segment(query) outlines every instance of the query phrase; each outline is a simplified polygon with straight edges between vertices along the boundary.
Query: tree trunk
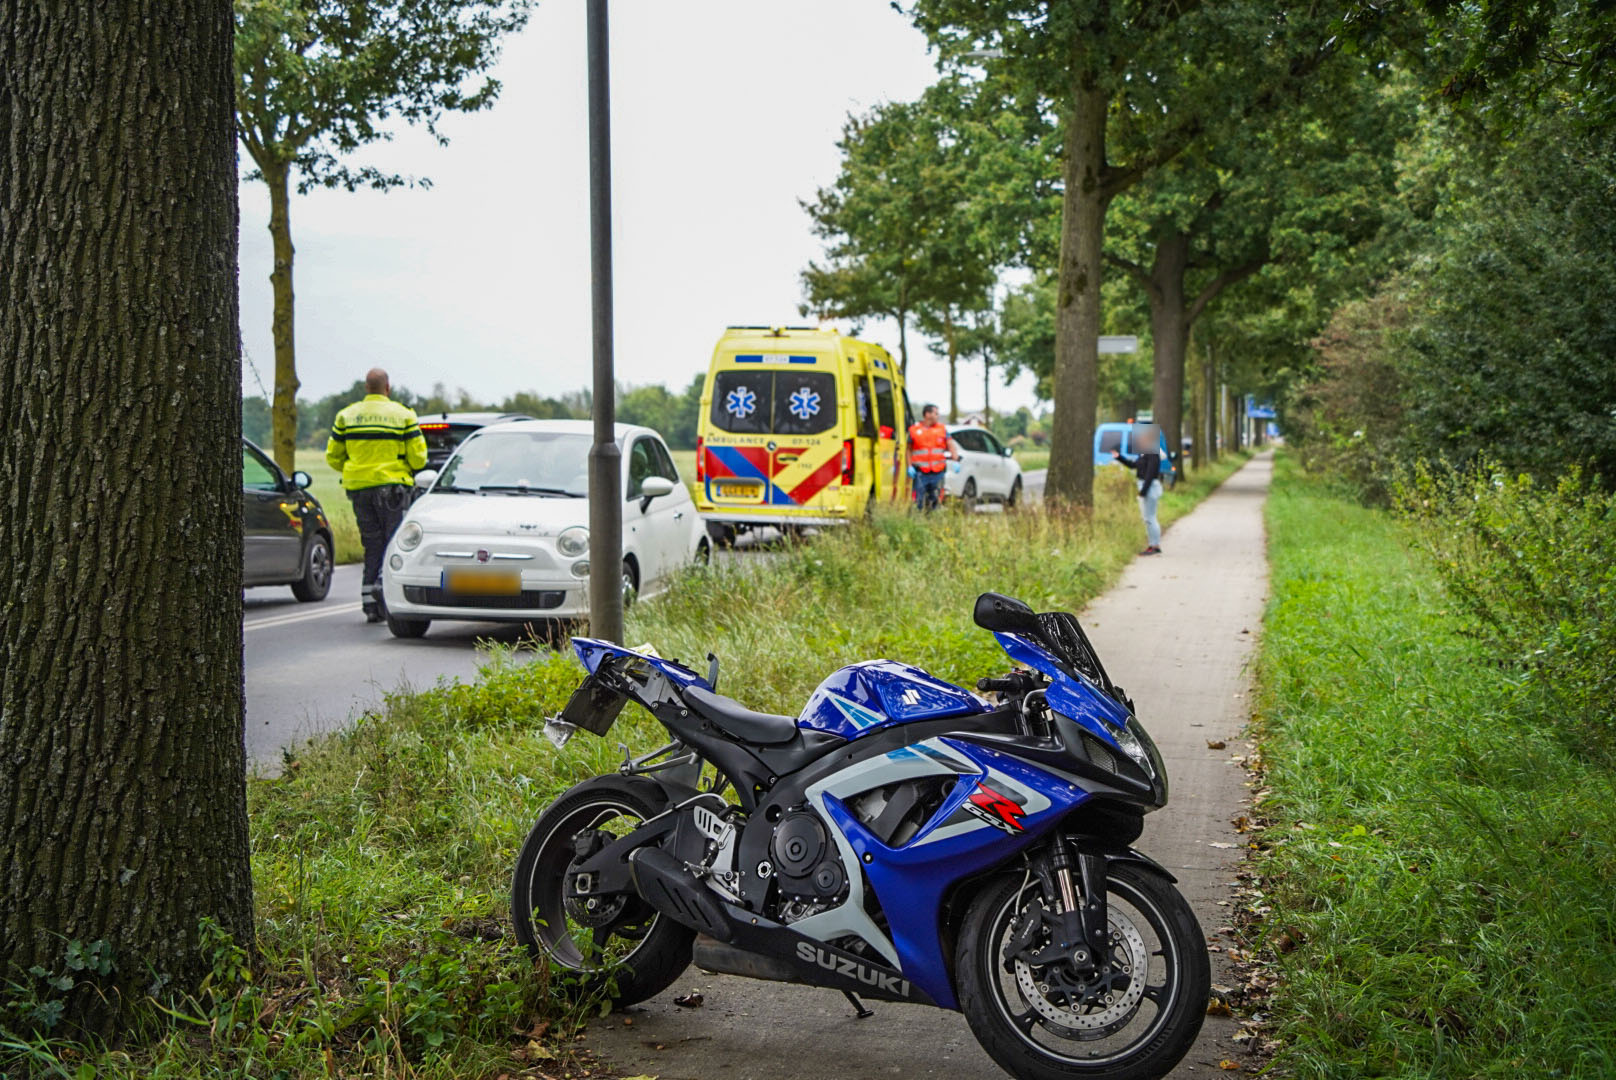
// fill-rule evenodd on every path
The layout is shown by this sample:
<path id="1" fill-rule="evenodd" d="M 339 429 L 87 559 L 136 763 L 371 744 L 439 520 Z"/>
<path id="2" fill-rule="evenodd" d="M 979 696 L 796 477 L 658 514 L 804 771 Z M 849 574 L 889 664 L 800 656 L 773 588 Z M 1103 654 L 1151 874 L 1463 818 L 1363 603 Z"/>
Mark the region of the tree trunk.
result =
<path id="1" fill-rule="evenodd" d="M 984 403 L 983 410 L 985 422 L 991 426 L 992 418 L 990 399 L 990 383 L 992 362 L 988 352 L 984 349 L 982 356 L 984 367 Z"/>
<path id="2" fill-rule="evenodd" d="M 1184 420 L 1184 431 L 1191 438 L 1192 448 L 1185 461 L 1186 471 L 1204 468 L 1204 442 L 1199 436 L 1204 410 L 1204 396 L 1201 392 L 1201 371 L 1199 366 L 1191 367 L 1186 363 L 1186 397 L 1189 402 Z M 1187 341 L 1186 346 L 1186 356 L 1193 351 L 1193 341 Z"/>
<path id="3" fill-rule="evenodd" d="M 900 309 L 897 316 L 899 327 L 900 361 L 900 370 L 907 381 L 907 352 L 906 335 L 907 309 Z"/>
<path id="4" fill-rule="evenodd" d="M 297 395 L 300 385 L 296 371 L 295 349 L 293 269 L 294 253 L 289 220 L 291 164 L 274 160 L 260 167 L 270 193 L 271 208 L 269 226 L 272 238 L 273 266 L 270 277 L 273 295 L 272 333 L 275 357 L 274 399 L 272 406 L 272 453 L 278 465 L 289 474 L 295 470 L 295 452 L 298 430 Z"/>
<path id="5" fill-rule="evenodd" d="M 1108 201 L 1101 182 L 1105 161 L 1106 97 L 1091 76 L 1080 75 L 1074 82 L 1071 113 L 1067 119 L 1054 372 L 1054 419 L 1045 497 L 1087 508 L 1093 505 L 1093 442 L 1098 398 L 1098 345 L 1104 220 Z"/>
<path id="6" fill-rule="evenodd" d="M 949 398 L 949 423 L 958 423 L 957 353 L 955 328 L 950 310 L 944 309 L 944 325 L 950 385 Z"/>
<path id="7" fill-rule="evenodd" d="M 209 968 L 197 945 L 199 921 L 210 918 L 247 945 L 253 935 L 242 720 L 240 405 L 233 33 L 231 0 L 105 0 L 92 4 L 9 4 L 0 10 L 0 125 L 7 143 L 0 155 L 0 357 L 0 556 L 0 754 L 0 963 L 30 990 L 65 999 L 67 1030 L 103 1036 L 115 1033 L 123 1007 L 160 975 L 191 991 Z M 66 970 L 68 944 L 109 943 L 115 970 Z M 27 972 L 34 965 L 77 984 L 64 995 Z"/>
<path id="8" fill-rule="evenodd" d="M 1184 284 L 1189 252 L 1189 236 L 1180 230 L 1164 234 L 1157 242 L 1151 273 L 1150 299 L 1154 368 L 1153 391 L 1153 419 L 1165 435 L 1170 452 L 1181 453 L 1182 415 L 1186 345 L 1189 324 Z"/>
<path id="9" fill-rule="evenodd" d="M 1206 449 L 1204 460 L 1208 463 L 1215 462 L 1220 456 L 1217 444 L 1217 375 L 1212 344 L 1208 341 L 1205 348 L 1202 377 L 1202 420 L 1196 437 L 1199 443 L 1203 441 Z"/>

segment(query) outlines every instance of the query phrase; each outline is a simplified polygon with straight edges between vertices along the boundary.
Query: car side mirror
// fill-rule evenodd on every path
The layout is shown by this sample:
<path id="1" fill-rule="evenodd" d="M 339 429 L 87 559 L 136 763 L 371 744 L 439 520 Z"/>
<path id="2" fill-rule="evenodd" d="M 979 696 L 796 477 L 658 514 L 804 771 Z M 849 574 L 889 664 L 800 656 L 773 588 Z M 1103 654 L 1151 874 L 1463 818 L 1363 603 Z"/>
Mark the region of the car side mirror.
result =
<path id="1" fill-rule="evenodd" d="M 1003 450 L 1003 457 L 1009 458 L 1014 456 L 1015 448 L 1006 446 Z"/>
<path id="2" fill-rule="evenodd" d="M 640 489 L 641 503 L 640 508 L 642 512 L 648 509 L 651 501 L 655 498 L 671 494 L 675 489 L 674 482 L 664 477 L 652 475 L 647 477 L 642 481 Z"/>
<path id="3" fill-rule="evenodd" d="M 428 489 L 434 484 L 440 474 L 437 470 L 429 469 L 425 469 L 416 473 L 413 480 L 414 486 L 423 490 Z"/>
<path id="4" fill-rule="evenodd" d="M 305 490 L 311 487 L 312 483 L 312 477 L 306 471 L 298 470 L 293 473 L 291 478 L 294 485 L 297 489 Z"/>

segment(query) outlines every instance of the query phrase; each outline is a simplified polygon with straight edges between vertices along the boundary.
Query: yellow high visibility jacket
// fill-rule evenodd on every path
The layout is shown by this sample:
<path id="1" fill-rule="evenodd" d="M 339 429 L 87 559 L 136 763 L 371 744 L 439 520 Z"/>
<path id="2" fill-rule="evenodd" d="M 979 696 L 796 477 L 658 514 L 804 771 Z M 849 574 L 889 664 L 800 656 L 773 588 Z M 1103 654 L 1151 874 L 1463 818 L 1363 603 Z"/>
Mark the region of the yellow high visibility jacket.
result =
<path id="1" fill-rule="evenodd" d="M 334 420 L 325 454 L 328 465 L 341 473 L 343 488 L 355 490 L 390 484 L 411 485 L 414 472 L 424 467 L 427 460 L 427 444 L 420 430 L 415 412 L 381 394 L 367 394 L 363 399 L 342 409 Z"/>

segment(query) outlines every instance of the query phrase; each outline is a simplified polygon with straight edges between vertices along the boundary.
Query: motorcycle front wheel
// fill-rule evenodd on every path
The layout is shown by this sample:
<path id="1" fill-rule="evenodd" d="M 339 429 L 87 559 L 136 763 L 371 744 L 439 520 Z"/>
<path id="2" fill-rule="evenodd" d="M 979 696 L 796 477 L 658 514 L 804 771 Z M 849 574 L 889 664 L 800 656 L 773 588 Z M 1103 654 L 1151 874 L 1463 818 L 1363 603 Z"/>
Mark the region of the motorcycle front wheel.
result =
<path id="1" fill-rule="evenodd" d="M 664 809 L 641 786 L 616 776 L 602 776 L 575 786 L 541 814 L 522 847 L 516 865 L 512 890 L 512 915 L 516 937 L 536 957 L 542 956 L 571 976 L 579 996 L 603 994 L 619 1008 L 648 999 L 672 984 L 690 963 L 695 932 L 660 915 L 635 894 L 567 900 L 563 891 L 581 836 L 597 835 L 601 844 L 626 835 Z"/>
<path id="2" fill-rule="evenodd" d="M 1210 969 L 1204 939 L 1192 911 L 1171 883 L 1147 868 L 1124 863 L 1109 867 L 1107 898 L 1112 970 L 1123 975 L 1102 992 L 1066 964 L 1035 965 L 1026 958 L 1051 944 L 1046 930 L 1027 942 L 1026 920 L 1034 919 L 1035 900 L 1052 910 L 1052 898 L 1044 897 L 1036 880 L 1008 879 L 984 889 L 969 906 L 957 947 L 958 996 L 963 1011 L 978 1041 L 1002 1068 L 1021 1080 L 1141 1080 L 1163 1076 L 1186 1054 L 1200 1030 L 1209 991 Z"/>

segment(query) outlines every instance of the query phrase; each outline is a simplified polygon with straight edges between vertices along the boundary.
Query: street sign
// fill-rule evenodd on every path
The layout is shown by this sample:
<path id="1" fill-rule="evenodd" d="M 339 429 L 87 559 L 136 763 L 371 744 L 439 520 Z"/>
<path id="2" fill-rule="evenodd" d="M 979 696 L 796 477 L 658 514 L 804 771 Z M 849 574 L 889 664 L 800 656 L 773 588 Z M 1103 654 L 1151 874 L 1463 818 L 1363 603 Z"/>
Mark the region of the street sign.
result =
<path id="1" fill-rule="evenodd" d="M 1133 335 L 1103 335 L 1098 338 L 1098 353 L 1103 354 L 1130 354 L 1138 351 L 1138 337 Z"/>

